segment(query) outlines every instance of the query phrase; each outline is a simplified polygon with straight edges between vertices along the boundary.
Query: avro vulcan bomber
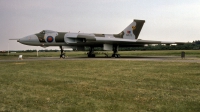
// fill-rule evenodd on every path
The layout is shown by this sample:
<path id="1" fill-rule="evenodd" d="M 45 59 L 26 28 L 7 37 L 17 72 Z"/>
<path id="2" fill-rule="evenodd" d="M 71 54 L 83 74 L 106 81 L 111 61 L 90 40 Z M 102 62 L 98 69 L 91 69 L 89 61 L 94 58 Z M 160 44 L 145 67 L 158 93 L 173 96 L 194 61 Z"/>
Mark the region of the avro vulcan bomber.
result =
<path id="1" fill-rule="evenodd" d="M 83 33 L 77 32 L 79 33 L 65 32 L 60 32 L 48 30 L 44 30 L 38 33 L 31 35 L 18 39 L 17 40 L 18 42 L 26 45 L 37 46 L 47 47 L 50 46 L 59 46 L 61 50 L 61 52 L 60 57 L 64 57 L 63 49 L 66 48 L 74 48 L 78 50 L 84 50 L 85 46 L 90 48 L 88 54 L 87 52 L 88 57 L 95 57 L 94 50 L 95 47 L 103 47 L 103 50 L 108 50 L 113 51 L 112 57 L 116 57 L 116 58 L 120 57 L 120 54 L 118 54 L 118 48 L 121 47 L 138 47 L 143 46 L 146 44 L 184 44 L 184 42 L 176 42 L 162 41 L 144 40 L 138 39 L 140 33 L 143 26 L 145 22 L 145 20 L 133 20 L 133 22 L 124 29 L 124 30 L 117 34 L 107 34 L 87 33 Z"/>

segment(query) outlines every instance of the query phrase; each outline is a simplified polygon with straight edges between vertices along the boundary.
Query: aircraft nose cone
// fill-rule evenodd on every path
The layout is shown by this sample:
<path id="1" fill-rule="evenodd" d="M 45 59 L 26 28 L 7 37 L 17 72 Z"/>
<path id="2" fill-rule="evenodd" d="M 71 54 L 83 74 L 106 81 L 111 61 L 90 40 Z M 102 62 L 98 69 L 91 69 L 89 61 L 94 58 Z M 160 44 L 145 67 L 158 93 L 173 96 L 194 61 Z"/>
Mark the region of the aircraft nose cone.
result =
<path id="1" fill-rule="evenodd" d="M 24 37 L 17 40 L 17 42 L 28 45 L 34 45 L 38 43 L 39 43 L 39 41 L 36 35 L 31 35 Z"/>
<path id="2" fill-rule="evenodd" d="M 30 40 L 30 36 L 26 36 L 26 37 L 21 38 L 16 41 L 19 42 L 23 44 L 24 42 L 28 42 Z"/>

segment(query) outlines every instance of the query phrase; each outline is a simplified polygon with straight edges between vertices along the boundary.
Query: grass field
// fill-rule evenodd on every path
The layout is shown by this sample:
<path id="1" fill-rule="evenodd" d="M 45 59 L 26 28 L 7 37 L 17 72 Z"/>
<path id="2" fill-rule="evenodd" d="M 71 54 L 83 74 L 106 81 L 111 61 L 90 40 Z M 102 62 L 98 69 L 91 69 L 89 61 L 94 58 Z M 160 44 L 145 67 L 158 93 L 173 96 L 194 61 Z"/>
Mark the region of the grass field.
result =
<path id="1" fill-rule="evenodd" d="M 194 111 L 198 112 L 200 109 L 200 63 L 164 62 L 140 61 L 94 60 L 55 60 L 53 61 L 26 61 L 4 62 L 0 62 L 0 111 L 77 111 L 95 111 L 99 112 L 110 111 L 121 111 L 125 112 L 130 111 L 132 112 L 137 111 L 176 111 L 185 112 Z"/>
<path id="2" fill-rule="evenodd" d="M 122 56 L 180 56 L 182 51 L 184 51 L 186 53 L 186 57 L 189 56 L 200 58 L 200 50 L 162 50 L 164 51 L 160 50 L 159 51 L 153 50 L 155 51 L 119 51 L 119 54 Z M 9 55 L 6 53 L 0 53 L 0 60 L 5 59 L 14 59 L 18 58 L 19 55 L 23 55 L 23 58 L 32 57 L 36 57 L 37 55 L 37 53 L 35 52 L 26 52 L 20 53 L 16 52 L 18 53 L 10 53 Z M 87 57 L 86 52 L 88 51 L 82 52 L 84 51 L 74 51 L 72 52 L 65 52 L 66 56 L 73 57 Z M 38 57 L 59 57 L 60 53 L 61 52 L 39 52 L 38 55 Z M 102 53 L 107 53 L 111 58 L 112 52 L 110 51 L 95 51 L 96 55 L 96 57 L 104 57 L 106 56 Z"/>

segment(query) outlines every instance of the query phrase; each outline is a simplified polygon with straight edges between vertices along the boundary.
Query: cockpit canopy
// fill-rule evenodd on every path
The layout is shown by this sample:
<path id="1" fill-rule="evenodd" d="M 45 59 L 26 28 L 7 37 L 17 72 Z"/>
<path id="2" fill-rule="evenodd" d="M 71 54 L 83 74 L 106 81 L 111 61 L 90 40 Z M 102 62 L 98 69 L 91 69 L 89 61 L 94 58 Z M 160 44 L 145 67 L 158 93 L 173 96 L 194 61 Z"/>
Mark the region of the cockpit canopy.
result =
<path id="1" fill-rule="evenodd" d="M 40 34 L 53 33 L 58 33 L 56 31 L 48 30 L 44 30 L 40 32 Z"/>

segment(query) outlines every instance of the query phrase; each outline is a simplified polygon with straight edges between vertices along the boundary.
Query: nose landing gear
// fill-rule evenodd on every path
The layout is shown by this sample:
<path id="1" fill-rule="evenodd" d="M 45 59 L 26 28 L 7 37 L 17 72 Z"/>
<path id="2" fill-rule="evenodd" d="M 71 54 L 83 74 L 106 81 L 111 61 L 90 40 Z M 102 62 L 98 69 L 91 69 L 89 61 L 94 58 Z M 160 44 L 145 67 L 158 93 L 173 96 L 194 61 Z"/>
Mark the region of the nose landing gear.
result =
<path id="1" fill-rule="evenodd" d="M 65 54 L 63 49 L 62 46 L 59 46 L 61 50 L 60 59 L 64 59 L 65 58 Z"/>

